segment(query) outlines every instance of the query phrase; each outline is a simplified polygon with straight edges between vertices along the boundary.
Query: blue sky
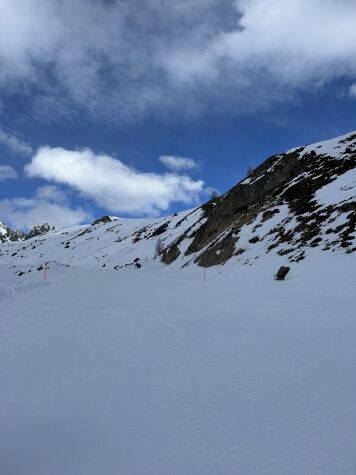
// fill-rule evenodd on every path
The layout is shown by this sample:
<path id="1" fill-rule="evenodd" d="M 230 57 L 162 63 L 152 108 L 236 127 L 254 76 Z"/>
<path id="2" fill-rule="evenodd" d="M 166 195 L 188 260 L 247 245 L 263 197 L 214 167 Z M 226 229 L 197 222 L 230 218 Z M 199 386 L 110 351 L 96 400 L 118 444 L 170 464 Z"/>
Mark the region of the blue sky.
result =
<path id="1" fill-rule="evenodd" d="M 356 4 L 351 0 L 197 0 L 170 2 L 163 0 L 130 1 L 70 0 L 2 0 L 0 8 L 0 220 L 22 229 L 47 221 L 59 227 L 87 222 L 100 215 L 141 216 L 165 215 L 204 202 L 214 189 L 224 192 L 244 177 L 249 166 L 255 166 L 269 156 L 292 147 L 341 135 L 356 128 Z"/>

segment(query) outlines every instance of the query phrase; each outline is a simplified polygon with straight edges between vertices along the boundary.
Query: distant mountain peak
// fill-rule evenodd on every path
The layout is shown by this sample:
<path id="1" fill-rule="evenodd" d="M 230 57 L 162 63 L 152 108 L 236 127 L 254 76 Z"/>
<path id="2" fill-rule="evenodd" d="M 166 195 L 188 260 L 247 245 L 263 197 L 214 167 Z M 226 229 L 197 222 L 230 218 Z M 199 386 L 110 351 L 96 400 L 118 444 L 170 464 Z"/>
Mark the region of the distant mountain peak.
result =
<path id="1" fill-rule="evenodd" d="M 95 219 L 91 224 L 93 226 L 99 224 L 104 224 L 121 219 L 121 218 L 114 216 L 106 215 L 100 218 Z"/>
<path id="2" fill-rule="evenodd" d="M 41 235 L 55 229 L 56 228 L 52 227 L 47 223 L 37 226 L 33 227 L 30 232 L 26 233 L 20 230 L 13 230 L 8 226 L 1 222 L 0 223 L 0 241 L 2 242 L 13 241 L 11 242 L 17 241 L 21 241 L 33 238 L 33 237 Z"/>

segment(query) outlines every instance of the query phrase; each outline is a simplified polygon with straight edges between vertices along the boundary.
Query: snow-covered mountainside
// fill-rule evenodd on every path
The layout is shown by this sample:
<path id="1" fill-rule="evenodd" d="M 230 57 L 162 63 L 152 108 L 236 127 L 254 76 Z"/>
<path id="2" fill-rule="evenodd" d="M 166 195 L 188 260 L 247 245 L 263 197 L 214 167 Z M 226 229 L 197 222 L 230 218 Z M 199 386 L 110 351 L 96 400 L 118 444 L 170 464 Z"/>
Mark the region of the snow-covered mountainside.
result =
<path id="1" fill-rule="evenodd" d="M 89 225 L 68 229 L 51 231 L 27 241 L 1 245 L 0 256 L 4 262 L 18 262 L 35 265 L 44 260 L 76 265 L 94 267 L 120 268 L 131 266 L 140 267 L 156 257 L 166 263 L 181 267 L 194 263 L 204 267 L 224 264 L 228 261 L 245 264 L 251 264 L 272 254 L 280 258 L 280 262 L 298 262 L 307 257 L 313 247 L 326 252 L 352 253 L 356 250 L 355 241 L 356 203 L 356 132 L 331 140 L 293 149 L 271 157 L 253 171 L 251 175 L 222 196 L 211 200 L 203 206 L 165 218 L 149 219 L 100 219 Z"/>

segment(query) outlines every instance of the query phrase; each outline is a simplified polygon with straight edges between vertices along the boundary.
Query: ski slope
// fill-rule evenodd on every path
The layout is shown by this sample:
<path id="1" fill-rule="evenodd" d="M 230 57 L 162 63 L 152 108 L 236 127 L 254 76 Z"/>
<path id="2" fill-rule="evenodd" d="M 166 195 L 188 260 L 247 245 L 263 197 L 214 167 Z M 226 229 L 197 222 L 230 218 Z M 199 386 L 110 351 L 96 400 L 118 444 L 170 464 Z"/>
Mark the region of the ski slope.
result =
<path id="1" fill-rule="evenodd" d="M 354 475 L 356 471 L 356 289 L 355 255 L 315 252 L 311 258 L 294 266 L 284 283 L 273 280 L 277 261 L 271 256 L 251 267 L 226 263 L 223 274 L 220 267 L 207 269 L 205 282 L 202 269 L 191 267 L 180 270 L 153 261 L 140 269 L 105 270 L 50 264 L 48 279 L 43 281 L 43 272 L 23 264 L 20 278 L 10 266 L 0 266 L 0 384 L 0 474 L 8 475 Z"/>

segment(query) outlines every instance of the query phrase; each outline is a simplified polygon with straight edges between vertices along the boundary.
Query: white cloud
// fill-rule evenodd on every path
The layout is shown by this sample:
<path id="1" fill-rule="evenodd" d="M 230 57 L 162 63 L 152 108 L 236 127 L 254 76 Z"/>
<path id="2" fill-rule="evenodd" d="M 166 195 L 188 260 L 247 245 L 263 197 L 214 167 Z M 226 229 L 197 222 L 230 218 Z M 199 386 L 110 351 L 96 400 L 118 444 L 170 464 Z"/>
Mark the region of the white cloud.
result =
<path id="1" fill-rule="evenodd" d="M 61 184 L 69 185 L 78 191 L 85 197 L 93 199 L 98 205 L 111 211 L 140 214 L 157 215 L 160 211 L 168 209 L 172 202 L 182 202 L 186 204 L 190 204 L 197 201 L 204 185 L 203 180 L 194 180 L 185 175 L 173 173 L 158 174 L 154 173 L 143 173 L 129 167 L 119 160 L 103 154 L 96 155 L 89 149 L 73 151 L 45 146 L 40 148 L 30 163 L 25 168 L 28 177 L 38 177 Z"/>
<path id="2" fill-rule="evenodd" d="M 68 198 L 63 191 L 59 188 L 55 186 L 50 185 L 46 185 L 46 186 L 39 187 L 36 191 L 36 197 L 43 200 L 55 202 L 60 203 L 68 203 Z"/>
<path id="3" fill-rule="evenodd" d="M 192 170 L 198 170 L 200 167 L 198 163 L 193 159 L 189 157 L 172 156 L 168 156 L 160 156 L 159 161 L 165 166 L 169 169 L 173 171 Z"/>
<path id="4" fill-rule="evenodd" d="M 0 182 L 9 179 L 17 179 L 18 175 L 15 169 L 14 170 L 11 166 L 5 165 L 0 165 Z"/>
<path id="5" fill-rule="evenodd" d="M 101 115 L 110 119 L 129 120 L 154 114 L 175 118 L 178 114 L 192 116 L 216 110 L 237 112 L 293 97 L 300 91 L 310 91 L 330 81 L 345 78 L 356 80 L 356 4 L 354 0 L 189 0 L 177 2 L 157 0 L 103 1 L 89 0 L 63 1 L 33 0 L 0 0 L 0 85 L 2 92 L 25 91 L 31 94 L 33 107 L 47 120 L 46 109 L 50 108 L 51 118 L 78 109 L 84 109 L 94 116 Z"/>
<path id="6" fill-rule="evenodd" d="M 0 127 L 0 142 L 9 148 L 13 153 L 26 156 L 31 155 L 32 151 L 31 146 L 20 139 L 15 135 L 11 133 L 7 132 Z"/>
<path id="7" fill-rule="evenodd" d="M 355 99 L 356 99 L 356 83 L 355 83 L 351 85 L 349 89 L 349 96 Z"/>
<path id="8" fill-rule="evenodd" d="M 274 79 L 277 85 L 301 88 L 306 84 L 314 86 L 343 75 L 356 75 L 356 64 L 354 60 L 356 52 L 356 3 L 349 0 L 316 0 L 312 1 L 306 0 L 236 0 L 235 5 L 241 15 L 239 23 L 232 31 L 218 33 L 200 47 L 188 50 L 185 46 L 172 51 L 166 58 L 167 70 L 172 76 L 184 81 L 220 77 L 226 68 L 236 72 L 236 83 L 243 82 L 240 86 L 253 86 L 252 79 L 255 74 L 268 80 Z"/>
<path id="9" fill-rule="evenodd" d="M 46 222 L 59 228 L 76 225 L 81 223 L 90 221 L 93 217 L 81 208 L 72 208 L 63 201 L 59 203 L 45 197 L 42 189 L 37 192 L 33 198 L 25 198 L 21 197 L 17 198 L 5 199 L 0 201 L 0 213 L 1 219 L 17 228 L 24 229 L 28 229 Z"/>

